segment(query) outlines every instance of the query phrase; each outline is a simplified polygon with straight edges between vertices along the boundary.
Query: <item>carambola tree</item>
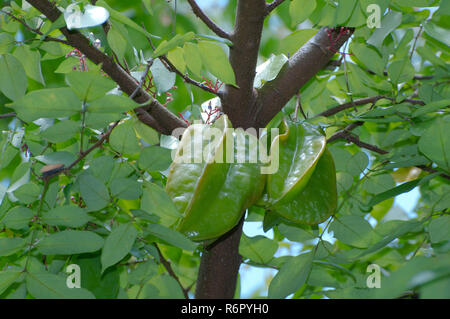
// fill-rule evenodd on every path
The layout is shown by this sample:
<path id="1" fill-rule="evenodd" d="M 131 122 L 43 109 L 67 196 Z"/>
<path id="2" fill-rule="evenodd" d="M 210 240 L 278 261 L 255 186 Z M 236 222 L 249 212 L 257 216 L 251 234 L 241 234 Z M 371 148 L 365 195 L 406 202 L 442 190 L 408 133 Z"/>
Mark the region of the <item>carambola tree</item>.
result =
<path id="1" fill-rule="evenodd" d="M 123 1 L 16 0 L 2 2 L 0 22 L 0 298 L 239 298 L 243 281 L 238 280 L 240 265 L 273 269 L 275 274 L 254 297 L 267 294 L 271 298 L 395 298 L 399 297 L 448 298 L 450 281 L 450 207 L 449 72 L 449 1 L 440 0 L 293 0 L 165 1 L 161 0 Z M 244 223 L 261 223 L 265 235 L 242 232 Z M 409 193 L 409 210 L 402 209 L 400 195 Z"/>

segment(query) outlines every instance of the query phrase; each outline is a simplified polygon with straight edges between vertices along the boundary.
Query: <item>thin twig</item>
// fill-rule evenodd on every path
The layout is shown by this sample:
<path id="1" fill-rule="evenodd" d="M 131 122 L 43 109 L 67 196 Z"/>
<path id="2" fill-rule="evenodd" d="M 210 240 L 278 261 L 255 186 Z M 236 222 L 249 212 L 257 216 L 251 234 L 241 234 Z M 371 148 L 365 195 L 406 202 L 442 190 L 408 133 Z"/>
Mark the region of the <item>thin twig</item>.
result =
<path id="1" fill-rule="evenodd" d="M 231 40 L 231 36 L 226 32 L 214 23 L 201 9 L 198 5 L 195 0 L 187 0 L 190 5 L 195 15 L 202 20 L 209 29 L 215 33 L 220 37 L 230 40 Z"/>
<path id="2" fill-rule="evenodd" d="M 322 116 L 326 117 L 334 115 L 346 109 L 356 106 L 364 105 L 370 103 L 376 103 L 378 100 L 385 99 L 389 100 L 394 101 L 394 98 L 386 96 L 380 95 L 381 96 L 376 96 L 372 97 L 364 98 L 359 99 L 344 103 L 340 105 L 331 108 L 327 110 L 316 115 L 316 117 Z M 406 99 L 401 102 L 405 102 L 410 103 L 414 105 L 425 105 L 425 101 L 410 99 Z"/>
<path id="3" fill-rule="evenodd" d="M 15 117 L 17 114 L 15 112 L 11 112 L 11 113 L 0 114 L 0 119 L 12 117 Z"/>
<path id="4" fill-rule="evenodd" d="M 119 123 L 119 121 L 116 121 L 108 130 L 105 134 L 103 134 L 101 138 L 93 145 L 88 149 L 80 154 L 80 156 L 71 164 L 65 169 L 65 171 L 69 171 L 71 169 L 77 164 L 91 152 L 95 149 L 101 146 L 105 140 L 109 137 L 113 130 Z"/>
<path id="5" fill-rule="evenodd" d="M 175 67 L 165 55 L 159 56 L 159 58 L 165 63 L 163 63 L 169 71 L 174 72 L 180 76 L 181 77 L 182 77 L 185 82 L 196 86 L 202 89 L 203 90 L 216 95 L 220 97 L 222 96 L 222 93 L 218 92 L 215 91 L 206 85 L 191 78 L 185 74 L 184 74 Z"/>
<path id="6" fill-rule="evenodd" d="M 388 154 L 389 152 L 374 145 L 370 144 L 360 141 L 359 137 L 351 133 L 353 129 L 364 124 L 365 123 L 360 121 L 349 124 L 347 127 L 331 136 L 327 141 L 328 144 L 336 140 L 343 139 L 356 145 L 362 148 L 364 148 L 382 155 Z M 418 165 L 417 168 L 421 169 L 430 173 L 435 173 L 440 171 L 425 165 Z M 446 179 L 450 180 L 450 175 L 444 174 L 446 173 L 441 173 L 440 176 Z"/>
<path id="7" fill-rule="evenodd" d="M 149 71 L 153 63 L 153 59 L 150 59 L 147 63 L 146 68 L 140 80 L 139 84 L 129 97 L 132 99 L 134 98 L 141 88 L 142 88 Z"/>
<path id="8" fill-rule="evenodd" d="M 206 85 L 191 78 L 188 75 L 184 74 L 173 65 L 168 59 L 166 55 L 162 55 L 158 57 L 160 58 L 159 59 L 164 62 L 164 66 L 170 71 L 175 73 L 182 77 L 185 82 L 196 86 L 203 90 L 216 95 L 220 97 L 222 97 L 222 93 L 218 92 L 215 91 Z M 148 36 L 147 39 L 152 50 L 155 50 L 155 47 L 152 41 Z M 145 30 L 145 26 L 143 23 L 142 26 Z"/>
<path id="9" fill-rule="evenodd" d="M 389 152 L 378 147 L 374 145 L 366 143 L 361 141 L 358 136 L 352 134 L 344 129 L 344 130 L 337 133 L 332 136 L 327 142 L 331 142 L 338 139 L 344 139 L 362 148 L 364 148 L 383 155 L 389 153 Z"/>
<path id="10" fill-rule="evenodd" d="M 266 16 L 270 14 L 274 9 L 284 2 L 284 0 L 276 0 L 272 2 L 271 3 L 266 5 Z"/>
<path id="11" fill-rule="evenodd" d="M 157 251 L 162 264 L 166 269 L 170 276 L 175 279 L 181 288 L 186 299 L 189 299 L 188 290 L 183 287 L 178 277 L 173 270 L 173 269 L 169 261 L 164 258 L 166 257 L 163 256 L 161 251 L 156 243 L 153 243 L 153 244 Z"/>
<path id="12" fill-rule="evenodd" d="M 45 41 L 50 41 L 62 43 L 67 45 L 71 45 L 68 42 L 68 41 L 60 39 L 47 36 L 42 33 L 39 28 L 33 28 L 30 26 L 23 20 L 6 11 L 2 10 L 0 10 L 1 13 L 3 13 L 7 15 L 16 21 L 22 24 L 25 28 L 34 33 L 44 37 L 38 40 Z"/>
<path id="13" fill-rule="evenodd" d="M 416 74 L 415 76 L 414 74 L 413 80 L 428 80 L 433 79 L 434 76 L 432 75 L 424 75 Z M 365 69 L 366 72 L 372 75 L 376 75 L 376 73 L 368 69 Z M 388 76 L 388 75 L 387 71 L 385 71 L 383 72 L 384 76 Z"/>
<path id="14" fill-rule="evenodd" d="M 410 55 L 410 59 L 412 59 L 413 54 L 415 50 L 417 42 L 422 32 L 423 28 L 423 24 L 421 24 L 417 35 L 415 38 L 412 49 L 411 50 Z"/>

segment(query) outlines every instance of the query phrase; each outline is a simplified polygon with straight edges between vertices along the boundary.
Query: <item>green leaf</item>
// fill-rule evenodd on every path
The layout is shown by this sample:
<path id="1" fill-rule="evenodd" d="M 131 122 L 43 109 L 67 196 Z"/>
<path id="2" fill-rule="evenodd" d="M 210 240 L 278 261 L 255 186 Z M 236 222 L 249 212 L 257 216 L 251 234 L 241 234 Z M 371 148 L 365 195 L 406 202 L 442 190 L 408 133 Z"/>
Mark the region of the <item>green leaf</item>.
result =
<path id="1" fill-rule="evenodd" d="M 23 238 L 15 237 L 17 238 L 0 238 L 0 256 L 4 257 L 12 255 L 19 251 L 25 247 L 27 243 L 25 239 Z M 1 282 L 0 285 L 1 287 Z"/>
<path id="2" fill-rule="evenodd" d="M 13 101 L 15 101 L 23 97 L 27 89 L 27 79 L 25 71 L 20 61 L 10 54 L 0 55 L 0 91 L 8 98 Z"/>
<path id="3" fill-rule="evenodd" d="M 202 64 L 202 59 L 199 50 L 198 46 L 196 44 L 188 42 L 184 44 L 183 48 L 184 58 L 187 68 L 195 75 L 199 77 L 201 76 Z"/>
<path id="4" fill-rule="evenodd" d="M 360 61 L 369 69 L 381 76 L 384 76 L 385 63 L 383 59 L 376 50 L 368 46 L 364 43 L 352 42 L 351 50 Z"/>
<path id="5" fill-rule="evenodd" d="M 447 47 L 450 46 L 450 41 L 448 35 L 448 28 L 447 30 L 438 26 L 434 23 L 430 21 L 427 21 L 427 23 L 425 23 L 424 31 L 430 36 L 438 41 L 444 43 Z"/>
<path id="6" fill-rule="evenodd" d="M 169 71 L 161 61 L 160 59 L 155 59 L 151 67 L 150 68 L 157 91 L 160 94 L 165 92 L 169 90 L 174 86 L 176 78 L 176 73 Z"/>
<path id="7" fill-rule="evenodd" d="M 449 268 L 448 266 L 449 260 L 448 255 L 443 258 L 426 258 L 422 256 L 418 256 L 407 262 L 390 274 L 389 279 L 387 280 L 381 281 L 381 288 L 376 290 L 376 298 L 390 299 L 398 297 L 408 290 L 412 290 L 419 286 L 424 285 L 431 281 L 436 280 L 440 277 L 444 277 L 449 275 Z"/>
<path id="8" fill-rule="evenodd" d="M 272 259 L 278 248 L 278 243 L 275 241 L 261 235 L 253 237 L 249 237 L 243 234 L 239 246 L 239 254 L 245 258 L 247 258 L 254 262 L 258 263 L 263 265 L 268 263 Z"/>
<path id="9" fill-rule="evenodd" d="M 21 45 L 16 48 L 13 54 L 22 64 L 24 68 L 26 75 L 30 78 L 44 85 L 45 87 L 45 82 L 44 78 L 42 74 L 41 65 L 41 56 L 38 50 L 31 50 L 29 46 L 25 45 Z"/>
<path id="10" fill-rule="evenodd" d="M 186 63 L 184 57 L 184 52 L 183 48 L 177 47 L 176 48 L 168 52 L 167 57 L 169 60 L 175 67 L 177 69 L 182 73 L 184 74 L 186 70 Z"/>
<path id="11" fill-rule="evenodd" d="M 9 287 L 10 286 L 19 279 L 22 274 L 23 273 L 19 271 L 8 270 L 4 271 L 0 271 L 0 295 L 2 295 Z"/>
<path id="12" fill-rule="evenodd" d="M 80 191 L 81 195 L 89 210 L 90 211 L 97 211 L 107 206 L 110 200 L 108 190 L 104 184 L 97 178 L 91 175 L 83 174 L 78 179 Z"/>
<path id="13" fill-rule="evenodd" d="M 140 152 L 140 147 L 137 139 L 136 134 L 133 128 L 133 121 L 127 120 L 116 127 L 111 133 L 109 142 L 112 148 L 116 151 L 123 155 L 132 155 L 136 154 Z"/>
<path id="14" fill-rule="evenodd" d="M 91 70 L 87 72 L 72 71 L 66 75 L 66 79 L 68 83 L 71 88 L 77 95 L 80 100 L 88 102 L 102 97 L 117 86 L 115 82 L 100 73 L 99 70 Z"/>
<path id="15" fill-rule="evenodd" d="M 128 42 L 125 36 L 121 33 L 116 24 L 111 24 L 111 26 L 109 30 L 107 35 L 107 39 L 108 43 L 112 50 L 117 56 L 119 60 L 119 61 L 123 61 L 126 50 L 128 43 Z"/>
<path id="16" fill-rule="evenodd" d="M 38 299 L 95 299 L 94 295 L 89 291 L 83 288 L 68 288 L 67 285 L 66 280 L 64 277 L 48 273 L 37 273 L 27 272 L 26 279 L 27 289 L 30 294 L 34 297 Z"/>
<path id="17" fill-rule="evenodd" d="M 416 117 L 429 113 L 437 111 L 441 109 L 446 108 L 450 105 L 450 99 L 442 99 L 444 100 L 439 100 L 430 102 L 423 106 L 420 106 L 420 108 L 413 112 L 412 117 Z"/>
<path id="18" fill-rule="evenodd" d="M 293 32 L 287 36 L 281 39 L 278 50 L 277 49 L 278 54 L 284 53 L 283 54 L 292 56 L 292 55 L 308 41 L 318 32 L 314 29 L 302 29 Z"/>
<path id="19" fill-rule="evenodd" d="M 159 139 L 158 132 L 147 125 L 138 120 L 137 119 L 134 123 L 134 127 L 136 134 L 148 144 L 151 145 L 157 144 L 159 143 Z"/>
<path id="20" fill-rule="evenodd" d="M 429 158 L 434 162 L 440 167 L 450 173 L 450 136 L 449 138 L 450 125 L 448 120 L 440 117 L 437 117 L 433 123 L 423 134 L 419 141 L 419 149 L 423 154 Z"/>
<path id="21" fill-rule="evenodd" d="M 146 228 L 146 233 L 150 234 L 172 245 L 180 248 L 185 250 L 192 251 L 198 246 L 185 236 L 179 232 L 159 224 L 149 224 Z"/>
<path id="22" fill-rule="evenodd" d="M 152 14 L 153 16 L 153 10 L 151 6 L 152 6 L 152 1 L 150 0 L 142 0 L 142 2 L 145 8 L 151 16 Z"/>
<path id="23" fill-rule="evenodd" d="M 61 151 L 59 152 L 55 152 L 44 155 L 40 155 L 35 157 L 37 160 L 42 162 L 47 165 L 58 164 L 63 164 L 66 166 L 68 166 L 76 160 L 76 156 L 73 154 L 65 151 Z"/>
<path id="24" fill-rule="evenodd" d="M 409 81 L 413 79 L 414 77 L 415 72 L 414 68 L 411 63 L 410 60 L 405 58 L 405 59 L 393 62 L 388 66 L 387 71 L 389 77 L 394 84 L 397 84 Z"/>
<path id="25" fill-rule="evenodd" d="M 163 275 L 153 277 L 144 287 L 143 290 L 142 297 L 148 299 L 185 299 L 184 295 L 178 282 L 172 277 L 167 274 L 161 274 Z"/>
<path id="26" fill-rule="evenodd" d="M 254 81 L 254 87 L 259 88 L 263 85 L 263 82 L 267 82 L 273 80 L 278 74 L 283 66 L 289 59 L 283 54 L 276 56 L 275 55 L 271 56 L 268 60 L 260 65 L 256 69 L 256 75 Z"/>
<path id="27" fill-rule="evenodd" d="M 12 229 L 19 230 L 27 227 L 31 220 L 34 215 L 33 211 L 28 208 L 24 207 L 17 206 L 17 207 L 12 208 L 7 214 L 1 222 L 7 227 Z"/>
<path id="28" fill-rule="evenodd" d="M 334 237 L 346 244 L 356 247 L 361 248 L 366 248 L 370 246 L 377 237 L 369 223 L 363 218 L 358 216 L 346 215 L 334 220 L 329 229 L 334 232 Z"/>
<path id="29" fill-rule="evenodd" d="M 91 161 L 90 160 L 89 167 L 90 173 L 106 184 L 110 181 L 114 167 L 115 164 L 117 163 L 111 155 L 104 155 L 102 156 L 96 157 L 96 158 Z M 128 165 L 129 164 L 123 163 L 124 165 Z"/>
<path id="30" fill-rule="evenodd" d="M 45 131 L 41 132 L 41 136 L 47 140 L 52 143 L 58 143 L 63 142 L 73 137 L 78 133 L 80 129 L 81 123 L 69 120 L 65 120 L 57 123 L 51 126 L 47 129 Z"/>
<path id="31" fill-rule="evenodd" d="M 445 215 L 447 216 L 442 216 L 432 219 L 432 220 L 428 226 L 428 231 L 430 235 L 431 242 L 433 243 L 437 243 L 446 240 L 450 240 L 450 231 L 449 233 L 450 225 L 450 215 Z"/>
<path id="32" fill-rule="evenodd" d="M 171 150 L 157 146 L 150 146 L 145 148 L 141 151 L 138 164 L 141 169 L 149 171 L 163 171 L 169 168 L 172 161 L 171 156 Z"/>
<path id="33" fill-rule="evenodd" d="M 93 113 L 96 115 L 101 114 L 105 114 L 109 113 L 112 114 L 126 112 L 131 110 L 139 106 L 136 102 L 129 98 L 121 95 L 108 94 L 94 101 L 89 104 L 87 109 L 89 113 Z"/>
<path id="34" fill-rule="evenodd" d="M 194 39 L 195 35 L 193 32 L 189 32 L 183 35 L 179 34 L 178 34 L 168 41 L 165 40 L 161 42 L 155 50 L 153 56 L 153 58 L 157 58 L 157 57 L 165 54 L 178 46 L 182 46 L 185 42 L 190 41 Z"/>
<path id="35" fill-rule="evenodd" d="M 313 233 L 296 226 L 286 225 L 288 224 L 281 223 L 278 227 L 279 232 L 290 241 L 301 242 L 310 241 L 308 240 L 313 240 L 317 237 Z"/>
<path id="36" fill-rule="evenodd" d="M 76 254 L 93 252 L 97 251 L 103 247 L 104 241 L 102 237 L 93 232 L 88 231 L 66 230 L 52 234 L 46 237 L 38 243 L 37 247 L 40 252 L 45 255 L 69 255 Z"/>
<path id="37" fill-rule="evenodd" d="M 132 247 L 136 239 L 138 234 L 137 230 L 132 223 L 125 223 L 127 224 L 122 224 L 112 230 L 112 231 L 108 236 L 105 241 L 101 256 L 102 269 L 102 273 L 109 267 L 115 264 L 124 258 L 128 254 Z"/>
<path id="38" fill-rule="evenodd" d="M 289 11 L 292 21 L 292 25 L 293 27 L 301 23 L 305 20 L 312 14 L 316 7 L 316 0 L 294 0 L 290 2 Z"/>
<path id="39" fill-rule="evenodd" d="M 126 200 L 134 200 L 139 198 L 142 193 L 142 184 L 130 178 L 117 178 L 112 180 L 110 184 L 110 188 L 112 196 L 120 198 Z"/>
<path id="40" fill-rule="evenodd" d="M 42 213 L 42 222 L 49 225 L 54 226 L 79 227 L 83 226 L 91 219 L 84 210 L 76 206 L 66 205 L 57 207 L 49 211 Z"/>
<path id="41" fill-rule="evenodd" d="M 30 182 L 25 184 L 21 186 L 13 192 L 14 196 L 19 200 L 19 202 L 26 204 L 30 204 L 38 200 L 40 195 L 41 191 L 40 187 L 34 183 Z"/>
<path id="42" fill-rule="evenodd" d="M 208 41 L 200 41 L 198 45 L 204 64 L 209 72 L 218 78 L 222 82 L 236 86 L 236 82 L 234 72 L 229 61 L 227 56 L 221 47 L 221 46 L 216 43 Z"/>
<path id="43" fill-rule="evenodd" d="M 13 49 L 15 44 L 15 40 L 13 36 L 7 33 L 0 33 L 0 55 L 9 53 Z"/>
<path id="44" fill-rule="evenodd" d="M 50 89 L 35 90 L 29 93 L 8 106 L 13 108 L 17 113 L 19 118 L 27 122 L 31 122 L 40 118 L 54 118 L 67 117 L 75 114 L 81 111 L 81 102 L 70 88 L 52 88 Z"/>
<path id="45" fill-rule="evenodd" d="M 149 33 L 144 29 L 132 20 L 123 14 L 111 8 L 104 0 L 101 0 L 96 3 L 96 5 L 101 6 L 107 9 L 110 14 L 111 18 L 122 23 L 135 30 L 147 37 L 160 38 L 156 36 Z"/>
<path id="46" fill-rule="evenodd" d="M 394 11 L 391 11 L 382 19 L 380 28 L 376 28 L 375 30 L 367 41 L 367 43 L 376 47 L 381 48 L 383 42 L 387 35 L 391 33 L 401 24 L 402 18 L 402 13 Z"/>
<path id="47" fill-rule="evenodd" d="M 360 9 L 357 6 L 358 1 L 356 0 L 339 0 L 338 5 L 335 11 L 334 20 L 333 26 L 339 26 L 346 25 L 353 27 L 352 23 L 347 24 L 346 22 L 350 19 L 350 17 L 356 16 L 356 15 L 360 12 L 354 8 Z"/>
<path id="48" fill-rule="evenodd" d="M 143 195 L 141 202 L 141 209 L 149 213 L 154 214 L 160 217 L 159 223 L 164 226 L 168 227 L 173 225 L 177 222 L 181 215 L 177 210 L 174 204 L 167 193 L 163 189 L 157 185 L 152 183 L 145 183 Z"/>
<path id="49" fill-rule="evenodd" d="M 347 161 L 346 168 L 347 172 L 354 176 L 359 176 L 367 167 L 369 163 L 369 160 L 367 155 L 363 152 L 359 152 L 355 154 Z"/>
<path id="50" fill-rule="evenodd" d="M 119 269 L 115 268 L 109 268 L 103 275 L 101 272 L 101 265 L 100 254 L 97 253 L 93 254 L 85 254 L 76 256 L 76 259 L 72 261 L 79 266 L 81 271 L 81 287 L 89 290 L 99 299 L 105 299 L 118 298 L 118 296 L 120 285 L 120 276 Z"/>
<path id="51" fill-rule="evenodd" d="M 279 271 L 272 280 L 269 286 L 268 297 L 272 299 L 278 299 L 287 297 L 290 294 L 295 292 L 305 284 L 308 278 L 312 268 L 313 255 L 310 253 L 309 253 L 290 258 L 286 263 L 284 263 Z"/>
<path id="52" fill-rule="evenodd" d="M 146 282 L 152 277 L 158 273 L 158 265 L 152 259 L 148 259 L 147 261 L 138 265 L 137 268 L 131 271 L 128 277 L 128 281 L 130 284 L 137 285 L 141 285 L 141 284 Z"/>

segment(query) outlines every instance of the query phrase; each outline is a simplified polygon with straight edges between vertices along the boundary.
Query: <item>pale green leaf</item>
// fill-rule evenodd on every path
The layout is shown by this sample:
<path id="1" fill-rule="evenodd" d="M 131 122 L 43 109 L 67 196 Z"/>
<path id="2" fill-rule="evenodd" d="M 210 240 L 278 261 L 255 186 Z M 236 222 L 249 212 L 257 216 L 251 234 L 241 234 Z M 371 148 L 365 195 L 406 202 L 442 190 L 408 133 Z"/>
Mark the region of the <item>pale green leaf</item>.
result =
<path id="1" fill-rule="evenodd" d="M 88 222 L 90 218 L 84 210 L 76 206 L 64 205 L 66 206 L 59 206 L 49 211 L 42 213 L 42 222 L 49 225 L 54 226 L 79 227 L 83 226 Z"/>
<path id="2" fill-rule="evenodd" d="M 122 224 L 112 230 L 112 231 L 105 240 L 105 244 L 102 250 L 101 258 L 102 268 L 102 273 L 109 267 L 115 264 L 124 258 L 128 254 L 132 247 L 136 239 L 137 235 L 137 230 L 131 222 L 126 224 Z"/>
<path id="3" fill-rule="evenodd" d="M 47 273 L 36 273 L 28 272 L 26 277 L 27 289 L 30 294 L 34 297 L 38 299 L 95 299 L 94 295 L 89 291 L 83 288 L 68 288 L 65 277 L 53 274 Z"/>
<path id="4" fill-rule="evenodd" d="M 221 47 L 221 46 L 216 43 L 208 41 L 200 41 L 198 45 L 204 64 L 209 72 L 215 76 L 221 81 L 228 84 L 236 85 L 235 75 L 230 63 L 226 54 Z"/>
<path id="5" fill-rule="evenodd" d="M 0 91 L 8 98 L 13 101 L 15 101 L 24 96 L 27 89 L 27 79 L 26 74 L 24 68 L 20 62 L 17 58 L 10 54 L 0 55 Z"/>
<path id="6" fill-rule="evenodd" d="M 281 268 L 272 280 L 269 286 L 268 297 L 272 299 L 278 299 L 287 297 L 290 294 L 295 292 L 305 284 L 308 278 L 312 268 L 313 255 L 309 253 L 290 258 L 287 262 L 283 264 Z"/>
<path id="7" fill-rule="evenodd" d="M 45 255 L 69 255 L 76 254 L 93 252 L 97 251 L 103 247 L 104 241 L 102 237 L 93 232 L 88 231 L 68 230 L 58 232 L 47 236 L 38 243 L 37 247 L 40 252 Z"/>
<path id="8" fill-rule="evenodd" d="M 108 191 L 104 183 L 97 178 L 91 175 L 83 174 L 78 179 L 80 191 L 83 200 L 86 204 L 89 211 L 97 211 L 103 209 L 109 203 L 110 199 Z"/>
<path id="9" fill-rule="evenodd" d="M 81 102 L 70 88 L 52 88 L 50 89 L 34 90 L 8 106 L 11 107 L 17 112 L 19 118 L 27 122 L 31 122 L 40 118 L 54 118 L 67 117 L 75 114 L 81 111 Z"/>

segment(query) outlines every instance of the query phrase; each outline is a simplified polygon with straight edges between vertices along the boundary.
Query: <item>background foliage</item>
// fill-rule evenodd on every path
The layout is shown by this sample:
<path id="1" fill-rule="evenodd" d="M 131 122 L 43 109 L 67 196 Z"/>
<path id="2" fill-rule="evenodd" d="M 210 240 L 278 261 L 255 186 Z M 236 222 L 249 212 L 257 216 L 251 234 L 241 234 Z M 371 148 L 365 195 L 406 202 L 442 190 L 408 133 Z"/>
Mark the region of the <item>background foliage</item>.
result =
<path id="1" fill-rule="evenodd" d="M 351 39 L 335 56 L 333 62 L 307 83 L 270 123 L 275 126 L 282 118 L 301 111 L 309 122 L 320 125 L 325 129 L 337 171 L 339 203 L 336 214 L 321 225 L 300 227 L 284 221 L 271 222 L 260 208 L 251 207 L 245 221 L 263 223 L 265 230 L 273 229 L 273 238 L 243 234 L 239 250 L 245 264 L 279 270 L 256 297 L 268 290 L 268 296 L 275 298 L 389 298 L 419 296 L 423 298 L 450 298 L 450 204 L 449 75 L 449 2 L 432 0 L 374 0 L 360 1 L 292 0 L 280 4 L 265 22 L 258 64 L 269 61 L 259 69 L 255 86 L 274 79 L 287 59 L 323 26 L 344 26 L 357 28 Z M 58 24 L 39 19 L 39 12 L 22 1 L 3 1 L 0 16 L 0 182 L 0 298 L 182 298 L 194 291 L 202 247 L 171 228 L 179 213 L 164 191 L 171 150 L 177 145 L 173 138 L 160 134 L 139 121 L 132 110 L 137 104 L 116 90 L 116 84 L 92 63 L 79 58 L 65 43 L 37 40 L 43 38 L 4 12 L 11 13 L 33 29 L 40 27 L 41 34 L 59 38 Z M 101 50 L 114 57 L 140 81 L 149 58 L 155 58 L 150 70 L 153 79 L 143 84 L 168 109 L 190 122 L 198 119 L 204 102 L 214 98 L 213 94 L 189 84 L 156 62 L 159 55 L 166 55 L 175 67 L 197 81 L 234 83 L 233 71 L 227 59 L 227 40 L 216 38 L 193 14 L 185 1 L 178 1 L 176 13 L 173 1 L 110 1 L 106 3 L 111 9 L 111 28 L 106 36 L 100 25 L 82 31 L 94 41 L 99 38 Z M 215 21 L 227 30 L 232 30 L 237 1 L 219 1 L 207 9 Z M 412 212 L 399 214 L 394 202 L 395 197 L 416 188 L 420 197 Z M 82 289 L 67 289 L 65 266 L 75 263 L 81 266 Z M 375 263 L 382 268 L 381 289 L 368 289 L 366 283 L 367 267 Z M 381 28 L 368 29 L 366 6 L 376 2 L 382 9 Z M 58 163 L 69 168 L 55 178 L 43 179 L 40 171 L 43 166 Z M 70 1 L 59 0 L 58 4 L 65 8 Z"/>

